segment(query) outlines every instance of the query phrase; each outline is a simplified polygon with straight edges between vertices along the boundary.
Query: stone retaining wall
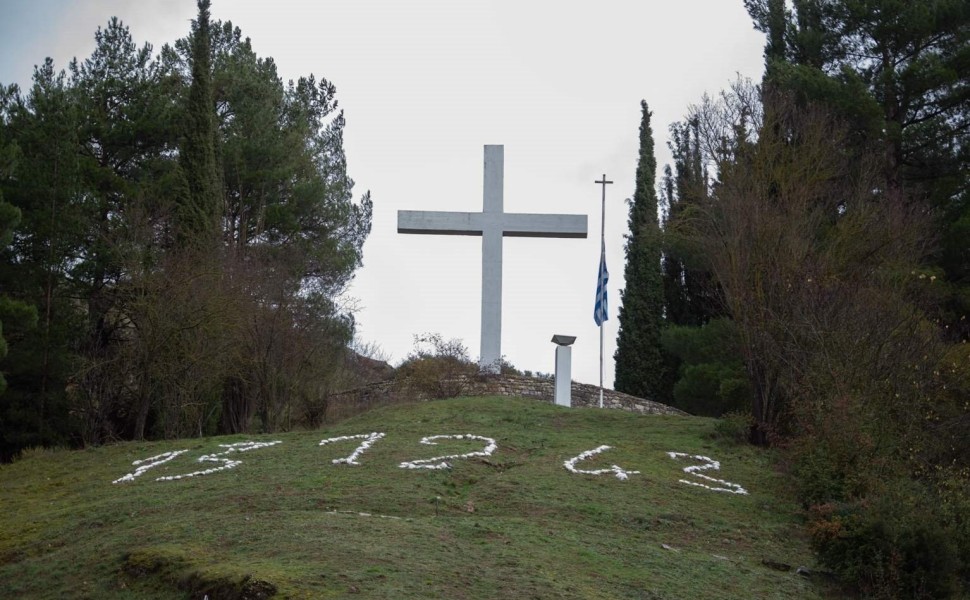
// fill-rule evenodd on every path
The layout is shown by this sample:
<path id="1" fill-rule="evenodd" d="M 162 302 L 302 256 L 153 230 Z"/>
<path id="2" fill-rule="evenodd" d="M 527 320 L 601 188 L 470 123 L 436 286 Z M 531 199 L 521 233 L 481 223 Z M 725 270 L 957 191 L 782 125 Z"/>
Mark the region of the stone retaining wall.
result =
<path id="1" fill-rule="evenodd" d="M 459 396 L 500 396 L 532 398 L 552 403 L 554 398 L 554 380 L 512 375 L 477 375 L 473 376 L 460 376 L 448 382 L 448 388 L 460 391 Z M 428 400 L 428 396 L 400 381 L 391 379 L 329 396 L 328 420 L 337 418 L 344 413 L 354 414 L 370 408 L 406 400 Z M 603 389 L 604 408 L 619 409 L 644 414 L 688 415 L 681 410 L 653 401 L 639 398 L 613 390 Z M 573 407 L 599 407 L 599 387 L 573 381 L 571 393 Z"/>

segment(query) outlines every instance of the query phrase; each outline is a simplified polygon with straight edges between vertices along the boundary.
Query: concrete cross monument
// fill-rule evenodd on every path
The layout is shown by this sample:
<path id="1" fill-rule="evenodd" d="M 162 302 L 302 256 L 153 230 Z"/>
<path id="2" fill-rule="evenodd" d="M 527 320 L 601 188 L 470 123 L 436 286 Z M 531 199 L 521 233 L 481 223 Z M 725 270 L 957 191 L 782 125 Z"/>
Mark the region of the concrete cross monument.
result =
<path id="1" fill-rule="evenodd" d="M 480 369 L 484 372 L 497 373 L 500 367 L 501 351 L 502 258 L 503 236 L 522 237 L 587 238 L 587 215 L 505 213 L 503 209 L 504 145 L 485 145 L 484 150 L 484 172 L 483 211 L 478 213 L 468 212 L 424 211 L 398 211 L 398 233 L 482 236 L 482 292 Z"/>

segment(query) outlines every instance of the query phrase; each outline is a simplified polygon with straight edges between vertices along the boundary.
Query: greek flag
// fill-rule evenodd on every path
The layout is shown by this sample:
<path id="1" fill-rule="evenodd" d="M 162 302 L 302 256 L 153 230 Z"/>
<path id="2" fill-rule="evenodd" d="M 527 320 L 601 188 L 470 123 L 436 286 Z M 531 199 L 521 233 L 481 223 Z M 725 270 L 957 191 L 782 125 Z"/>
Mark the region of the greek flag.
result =
<path id="1" fill-rule="evenodd" d="M 609 278 L 609 274 L 606 266 L 605 253 L 605 240 L 601 247 L 601 258 L 599 267 L 594 310 L 594 320 L 597 326 L 601 326 L 604 321 L 608 320 L 607 285 Z"/>

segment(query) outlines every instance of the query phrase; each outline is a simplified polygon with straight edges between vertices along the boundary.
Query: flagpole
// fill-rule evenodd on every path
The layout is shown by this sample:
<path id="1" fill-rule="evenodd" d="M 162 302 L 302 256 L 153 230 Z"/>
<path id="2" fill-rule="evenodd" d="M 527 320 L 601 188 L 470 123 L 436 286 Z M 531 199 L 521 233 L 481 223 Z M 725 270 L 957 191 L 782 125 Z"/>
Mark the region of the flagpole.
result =
<path id="1" fill-rule="evenodd" d="M 604 324 L 600 323 L 600 408 L 603 408 L 603 325 Z"/>
<path id="2" fill-rule="evenodd" d="M 603 319 L 599 322 L 600 336 L 599 374 L 600 378 L 599 385 L 600 389 L 599 398 L 599 407 L 603 409 L 604 403 L 603 382 L 604 360 L 604 330 L 603 323 L 608 316 L 604 309 Z M 605 174 L 603 174 L 602 180 L 593 182 L 602 185 L 601 238 L 601 261 L 604 260 L 605 254 L 605 192 L 607 184 L 611 184 L 614 182 L 606 180 Z"/>
<path id="3" fill-rule="evenodd" d="M 604 327 L 602 321 L 599 328 L 600 330 L 600 374 L 600 380 L 599 407 L 603 409 L 603 382 L 604 360 Z M 602 194 L 601 233 L 601 252 L 605 252 L 605 191 L 606 187 L 604 182 L 602 186 Z M 604 173 L 602 181 L 606 181 Z"/>

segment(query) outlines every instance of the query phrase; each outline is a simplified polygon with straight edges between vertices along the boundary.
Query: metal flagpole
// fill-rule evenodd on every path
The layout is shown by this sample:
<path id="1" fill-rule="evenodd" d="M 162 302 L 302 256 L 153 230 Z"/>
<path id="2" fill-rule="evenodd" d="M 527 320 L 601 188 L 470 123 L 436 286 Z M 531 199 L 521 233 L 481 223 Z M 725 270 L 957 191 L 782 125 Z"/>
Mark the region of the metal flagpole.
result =
<path id="1" fill-rule="evenodd" d="M 605 193 L 607 184 L 611 184 L 614 182 L 606 180 L 605 173 L 601 180 L 593 182 L 602 185 L 602 201 L 601 224 L 601 260 L 603 260 L 602 254 L 605 254 Z M 604 357 L 604 334 L 603 321 L 599 323 L 600 335 L 600 354 L 599 358 L 600 376 L 600 382 L 599 407 L 603 409 L 603 379 Z"/>

